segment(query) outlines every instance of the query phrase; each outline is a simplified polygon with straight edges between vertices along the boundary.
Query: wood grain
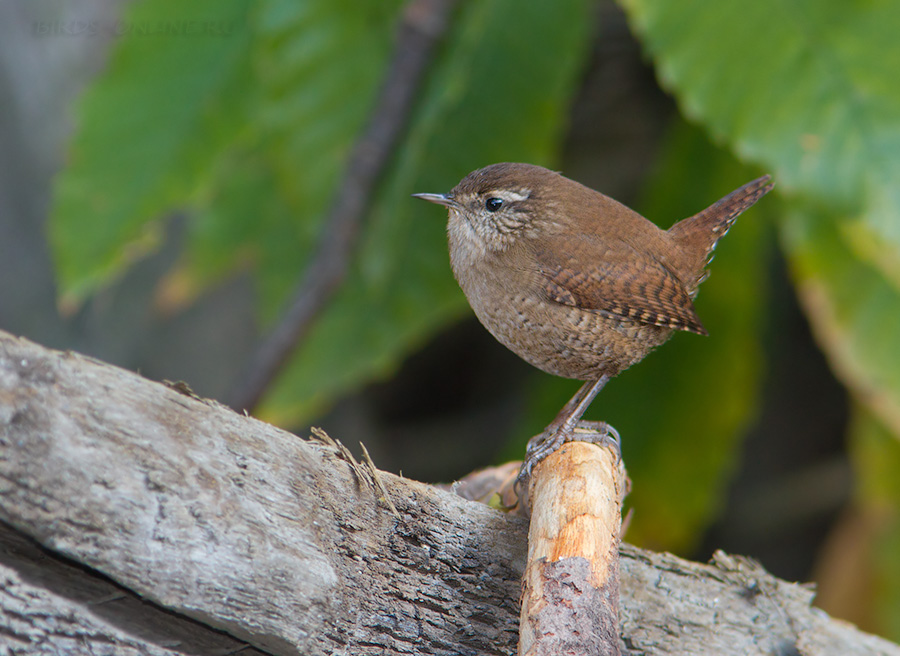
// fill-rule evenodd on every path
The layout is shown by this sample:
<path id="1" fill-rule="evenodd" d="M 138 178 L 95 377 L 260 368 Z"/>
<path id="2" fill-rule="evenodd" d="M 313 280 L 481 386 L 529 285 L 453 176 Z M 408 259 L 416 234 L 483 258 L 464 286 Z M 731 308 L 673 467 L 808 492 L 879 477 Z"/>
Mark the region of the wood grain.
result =
<path id="1" fill-rule="evenodd" d="M 400 519 L 389 508 L 369 466 L 351 460 L 344 450 L 321 439 L 305 440 L 216 404 L 77 354 L 53 351 L 0 331 L 0 521 L 17 534 L 42 546 L 48 559 L 76 565 L 84 577 L 113 582 L 123 593 L 269 653 L 362 656 L 369 654 L 513 654 L 517 643 L 520 581 L 525 562 L 528 522 L 427 485 L 382 472 L 377 474 Z M 698 564 L 621 545 L 621 636 L 631 652 L 651 654 L 751 654 L 792 653 L 832 655 L 877 654 L 900 656 L 900 648 L 811 609 L 812 591 L 774 578 L 753 562 L 722 554 L 710 565 Z M 0 637 L 15 630 L 14 600 L 0 594 Z M 61 605 L 90 619 L 97 610 L 82 599 L 52 593 Z M 20 579 L 29 572 L 0 548 L 0 565 Z M 41 653 L 41 625 L 37 624 L 20 653 Z M 48 565 L 46 578 L 28 577 L 29 586 L 50 588 L 55 576 Z M 113 617 L 93 625 L 98 639 L 119 625 Z"/>
<path id="2" fill-rule="evenodd" d="M 626 482 L 624 469 L 614 451 L 594 444 L 576 441 L 567 443 L 535 466 L 530 482 L 531 518 L 528 553 L 523 583 L 519 656 L 538 656 L 564 653 L 573 656 L 619 656 L 619 545 L 621 529 L 621 508 Z"/>

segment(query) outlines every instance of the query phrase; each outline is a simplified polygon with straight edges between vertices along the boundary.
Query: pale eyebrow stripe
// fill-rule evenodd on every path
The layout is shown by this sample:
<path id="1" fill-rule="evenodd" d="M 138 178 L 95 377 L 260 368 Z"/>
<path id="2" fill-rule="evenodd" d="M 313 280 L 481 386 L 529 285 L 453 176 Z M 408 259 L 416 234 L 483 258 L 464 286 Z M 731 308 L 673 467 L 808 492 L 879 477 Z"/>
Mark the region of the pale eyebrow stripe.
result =
<path id="1" fill-rule="evenodd" d="M 530 197 L 531 189 L 522 189 L 515 191 L 506 189 L 493 191 L 485 195 L 489 197 L 496 197 L 508 201 L 521 201 Z"/>

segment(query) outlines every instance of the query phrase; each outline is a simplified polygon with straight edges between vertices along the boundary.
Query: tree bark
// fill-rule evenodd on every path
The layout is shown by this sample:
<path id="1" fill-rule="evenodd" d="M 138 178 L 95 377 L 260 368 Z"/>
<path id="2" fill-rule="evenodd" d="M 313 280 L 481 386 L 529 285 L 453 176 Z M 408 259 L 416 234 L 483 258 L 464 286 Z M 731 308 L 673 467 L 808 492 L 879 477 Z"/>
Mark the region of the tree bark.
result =
<path id="1" fill-rule="evenodd" d="M 72 637 L 64 653 L 226 653 L 246 646 L 272 654 L 515 654 L 520 582 L 525 556 L 527 521 L 355 461 L 345 449 L 322 434 L 307 441 L 224 407 L 83 356 L 52 351 L 0 332 L 0 517 L 9 546 L 0 549 L 0 643 L 13 653 L 55 653 L 49 646 L 63 623 Z M 720 553 L 707 565 L 621 546 L 621 639 L 624 653 L 667 654 L 871 654 L 900 655 L 900 648 L 811 609 L 812 591 L 774 578 L 753 562 Z M 108 612 L 109 604 L 129 606 L 130 612 Z M 212 648 L 205 640 L 223 640 Z"/>
<path id="2" fill-rule="evenodd" d="M 258 656 L 264 653 L 207 626 L 167 612 L 104 578 L 54 556 L 6 525 L 0 523 L 0 654 L 112 654 L 119 656 L 193 654 L 199 656 L 219 656 L 240 652 L 241 656 Z"/>

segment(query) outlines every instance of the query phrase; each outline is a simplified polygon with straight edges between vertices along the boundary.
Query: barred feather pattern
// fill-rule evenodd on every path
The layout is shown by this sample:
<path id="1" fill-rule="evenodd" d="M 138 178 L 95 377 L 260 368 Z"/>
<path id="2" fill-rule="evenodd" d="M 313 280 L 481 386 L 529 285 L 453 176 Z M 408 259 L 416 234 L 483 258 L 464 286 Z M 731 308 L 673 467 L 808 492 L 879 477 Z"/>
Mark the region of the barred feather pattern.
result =
<path id="1" fill-rule="evenodd" d="M 624 267 L 605 267 L 601 265 L 588 270 L 576 271 L 570 268 L 554 267 L 541 271 L 545 277 L 545 289 L 548 299 L 561 304 L 596 312 L 628 321 L 687 331 L 703 335 L 707 334 L 694 309 L 691 299 L 680 280 L 673 274 L 663 267 L 655 268 L 652 276 L 643 271 Z"/>

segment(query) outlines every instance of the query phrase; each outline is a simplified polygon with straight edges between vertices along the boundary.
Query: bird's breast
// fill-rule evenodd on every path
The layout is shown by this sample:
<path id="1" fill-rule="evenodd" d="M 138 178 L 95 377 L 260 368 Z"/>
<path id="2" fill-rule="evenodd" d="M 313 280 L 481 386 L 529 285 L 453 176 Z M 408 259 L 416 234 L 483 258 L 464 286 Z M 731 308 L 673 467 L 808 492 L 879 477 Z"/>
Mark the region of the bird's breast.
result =
<path id="1" fill-rule="evenodd" d="M 544 280 L 536 267 L 530 267 L 514 255 L 501 258 L 489 252 L 484 257 L 472 257 L 471 253 L 459 253 L 454 258 L 451 250 L 454 274 L 481 324 L 501 343 L 534 366 L 554 375 L 585 380 L 604 374 L 614 375 L 641 358 L 650 350 L 667 339 L 671 329 L 631 322 L 602 313 L 561 304 L 548 299 L 544 291 Z"/>

